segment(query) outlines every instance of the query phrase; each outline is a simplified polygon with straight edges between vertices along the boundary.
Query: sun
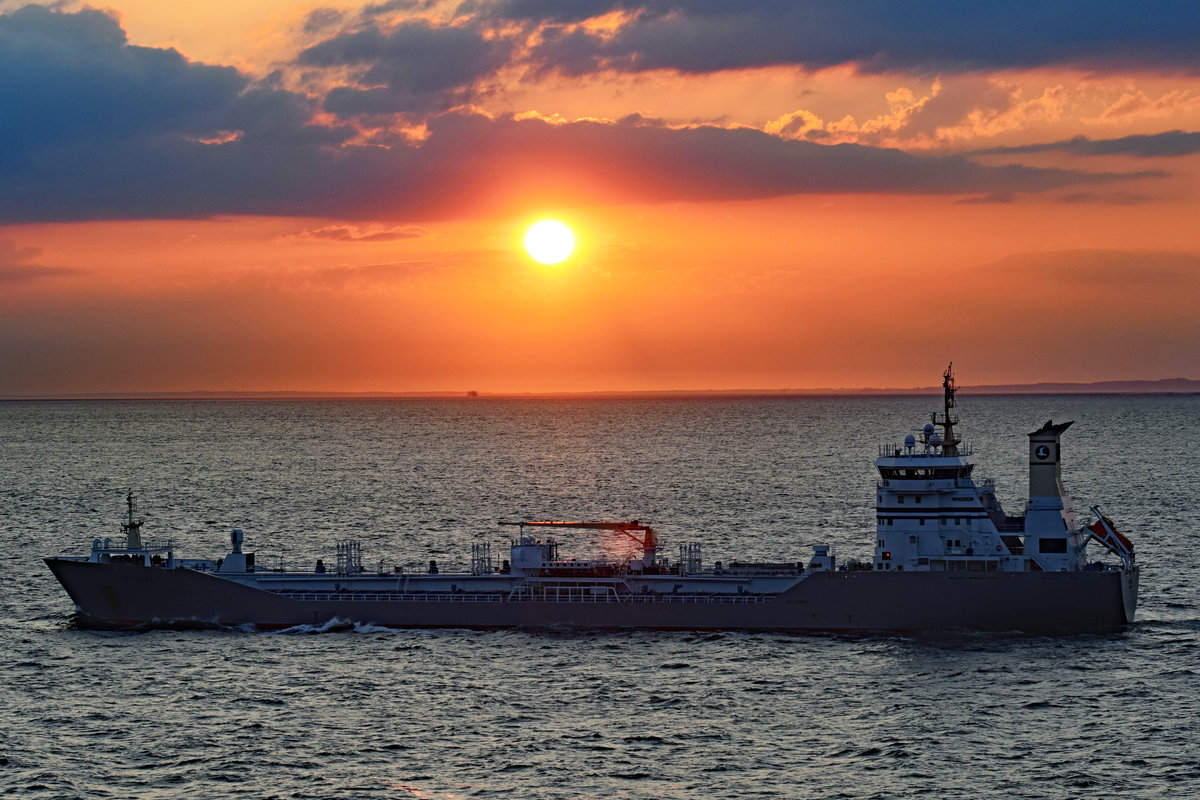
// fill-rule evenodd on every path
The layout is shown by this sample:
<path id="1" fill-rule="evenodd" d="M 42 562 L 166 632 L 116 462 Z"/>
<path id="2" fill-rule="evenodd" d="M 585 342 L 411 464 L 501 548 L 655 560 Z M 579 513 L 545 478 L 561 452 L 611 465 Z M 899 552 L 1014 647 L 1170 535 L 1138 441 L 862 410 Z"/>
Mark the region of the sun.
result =
<path id="1" fill-rule="evenodd" d="M 575 239 L 570 229 L 562 222 L 547 219 L 537 222 L 528 229 L 525 238 L 525 248 L 533 259 L 544 264 L 557 264 L 569 257 L 574 248 Z"/>

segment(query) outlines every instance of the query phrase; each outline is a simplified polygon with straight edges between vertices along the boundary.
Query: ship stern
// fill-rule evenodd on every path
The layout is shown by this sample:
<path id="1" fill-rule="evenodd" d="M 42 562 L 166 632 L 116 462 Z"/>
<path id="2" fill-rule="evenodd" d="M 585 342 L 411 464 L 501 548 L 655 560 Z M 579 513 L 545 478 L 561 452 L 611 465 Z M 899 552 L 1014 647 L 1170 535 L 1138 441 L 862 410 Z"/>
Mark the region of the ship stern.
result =
<path id="1" fill-rule="evenodd" d="M 1140 567 L 1136 564 L 1132 564 L 1122 569 L 1121 590 L 1126 623 L 1134 623 L 1138 600 Z"/>

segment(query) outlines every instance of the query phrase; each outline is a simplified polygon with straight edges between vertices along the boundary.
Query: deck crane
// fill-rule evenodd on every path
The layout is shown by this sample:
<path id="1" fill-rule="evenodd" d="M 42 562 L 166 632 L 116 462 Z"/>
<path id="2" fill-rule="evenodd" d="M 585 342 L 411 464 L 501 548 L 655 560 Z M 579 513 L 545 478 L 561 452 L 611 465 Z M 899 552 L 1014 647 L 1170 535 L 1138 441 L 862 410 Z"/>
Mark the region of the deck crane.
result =
<path id="1" fill-rule="evenodd" d="M 499 525 L 531 526 L 616 531 L 634 540 L 641 546 L 643 553 L 643 564 L 648 569 L 655 565 L 657 546 L 657 538 L 653 528 L 636 520 L 627 522 L 611 521 L 548 521 L 501 521 Z M 641 537 L 636 533 L 641 532 Z"/>

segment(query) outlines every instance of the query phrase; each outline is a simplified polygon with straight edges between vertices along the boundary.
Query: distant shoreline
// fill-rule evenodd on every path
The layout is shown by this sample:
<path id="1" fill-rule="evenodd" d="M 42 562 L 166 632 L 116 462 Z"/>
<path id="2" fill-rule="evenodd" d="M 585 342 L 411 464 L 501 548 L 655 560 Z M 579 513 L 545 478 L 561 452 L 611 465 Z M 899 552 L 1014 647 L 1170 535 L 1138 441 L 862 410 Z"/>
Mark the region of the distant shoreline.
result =
<path id="1" fill-rule="evenodd" d="M 255 400 L 296 401 L 313 400 L 428 399 L 530 399 L 543 398 L 586 399 L 661 398 L 907 396 L 939 394 L 941 386 L 908 388 L 741 389 L 737 390 L 676 390 L 497 393 L 458 391 L 398 392 L 213 391 L 174 392 L 129 392 L 58 394 L 0 395 L 0 402 L 64 401 Z M 1105 381 L 1088 383 L 1046 382 L 1031 384 L 958 386 L 963 395 L 1045 395 L 1068 394 L 1109 395 L 1149 394 L 1200 394 L 1200 380 L 1175 378 L 1158 380 Z"/>

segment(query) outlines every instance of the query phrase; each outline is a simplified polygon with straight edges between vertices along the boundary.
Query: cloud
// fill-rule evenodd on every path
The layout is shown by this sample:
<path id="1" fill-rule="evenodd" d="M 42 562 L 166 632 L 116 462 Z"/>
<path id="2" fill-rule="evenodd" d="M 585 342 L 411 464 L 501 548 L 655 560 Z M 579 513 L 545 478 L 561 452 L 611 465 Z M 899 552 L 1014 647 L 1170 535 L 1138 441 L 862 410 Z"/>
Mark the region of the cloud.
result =
<path id="1" fill-rule="evenodd" d="M 637 117 L 614 122 L 584 121 L 558 125 L 534 118 L 491 118 L 456 112 L 430 122 L 430 138 L 422 148 L 422 155 L 444 165 L 462 164 L 463 179 L 479 162 L 508 165 L 537 183 L 540 191 L 568 195 L 591 186 L 648 201 L 741 199 L 808 193 L 846 193 L 873 192 L 919 194 L 1043 191 L 1078 184 L 1107 183 L 1118 176 L 1016 166 L 986 167 L 959 156 L 917 156 L 902 151 L 849 144 L 829 146 L 802 141 L 786 141 L 753 129 L 709 126 L 673 128 Z"/>
<path id="2" fill-rule="evenodd" d="M 462 108 L 427 118 L 425 139 L 352 144 L 359 131 L 345 124 L 312 124 L 318 108 L 310 97 L 281 89 L 272 78 L 256 85 L 233 69 L 190 62 L 175 51 L 130 46 L 115 20 L 91 9 L 68 14 L 31 6 L 0 18 L 0 106 L 30 111 L 0 116 L 5 145 L 0 152 L 0 222 L 185 217 L 246 214 L 310 216 L 331 219 L 434 219 L 505 209 L 536 196 L 540 203 L 653 202 L 746 199 L 805 193 L 990 194 L 1038 192 L 1161 175 L 1157 172 L 1117 173 L 980 164 L 961 156 L 919 156 L 888 148 L 792 141 L 752 129 L 711 126 L 672 127 L 644 117 L 556 124 L 534 116 L 491 117 Z M 407 35 L 429 47 L 447 31 L 404 25 L 405 33 L 336 37 L 308 56 L 313 63 L 350 65 L 365 62 L 385 80 L 413 55 L 394 52 Z M 461 67 L 444 58 L 425 66 L 425 77 L 382 89 L 454 86 L 483 69 L 473 56 Z M 465 43 L 477 41 L 469 31 L 458 31 Z"/>
<path id="3" fill-rule="evenodd" d="M 935 96 L 905 131 L 906 135 L 924 137 L 927 141 L 941 143 L 996 136 L 1009 131 L 1026 130 L 1039 125 L 1052 125 L 1060 121 L 1075 100 L 1062 85 L 1048 86 L 1036 97 L 1025 97 L 1021 88 L 1007 85 L 1002 80 L 959 76 L 945 82 L 946 89 Z"/>
<path id="4" fill-rule="evenodd" d="M 1057 198 L 1058 202 L 1072 204 L 1105 204 L 1130 206 L 1156 202 L 1157 198 L 1142 194 L 1117 191 L 1119 192 L 1069 192 Z"/>
<path id="5" fill-rule="evenodd" d="M 360 8 L 360 15 L 362 19 L 370 19 L 418 11 L 433 11 L 438 5 L 439 0 L 385 0 L 385 2 L 368 4 Z"/>
<path id="6" fill-rule="evenodd" d="M 457 13 L 472 15 L 493 22 L 517 22 L 532 23 L 547 22 L 563 24 L 579 23 L 616 12 L 661 13 L 660 9 L 652 10 L 653 5 L 631 0 L 574 0 L 567 2 L 556 0 L 467 0 L 458 6 Z"/>
<path id="7" fill-rule="evenodd" d="M 335 266 L 314 270 L 308 277 L 308 289 L 352 290 L 356 287 L 365 287 L 374 289 L 380 286 L 396 285 L 428 271 L 435 265 L 425 261 L 405 262 L 347 266 Z"/>
<path id="8" fill-rule="evenodd" d="M 41 248 L 27 247 L 18 247 L 12 239 L 0 239 L 0 284 L 27 283 L 41 279 L 63 277 L 86 272 L 76 268 L 46 266 L 32 262 L 42 253 Z"/>
<path id="9" fill-rule="evenodd" d="M 130 46 L 117 21 L 103 12 L 86 8 L 70 15 L 39 6 L 27 6 L 0 16 L 0 136 L 0 165 L 11 165 L 22 157 L 23 146 L 35 141 L 39 146 L 116 141 L 129 136 L 184 132 L 203 136 L 223 125 L 222 113 L 230 99 L 246 87 L 248 80 L 234 69 L 190 63 L 175 50 Z"/>
<path id="10" fill-rule="evenodd" d="M 887 0 L 828 0 L 802 3 L 769 1 L 729 3 L 710 0 L 649 0 L 636 6 L 626 2 L 587 3 L 589 13 L 626 12 L 625 21 L 614 33 L 591 31 L 577 24 L 582 13 L 563 15 L 545 2 L 510 1 L 470 6 L 498 18 L 547 25 L 532 57 L 546 68 L 577 76 L 603 69 L 631 72 L 665 69 L 694 73 L 789 64 L 813 70 L 852 63 L 865 73 L 898 72 L 929 75 L 1066 65 L 1098 72 L 1135 70 L 1200 74 L 1200 52 L 1193 43 L 1200 37 L 1200 8 L 1190 0 L 1173 0 L 1137 6 L 1070 0 L 1046 4 L 1031 0 L 1004 0 L 983 4 L 966 4 L 953 0 L 924 0 L 900 3 Z"/>
<path id="11" fill-rule="evenodd" d="M 1027 131 L 1060 123 L 1079 103 L 1079 98 L 1061 85 L 1047 86 L 1036 96 L 1027 98 L 1022 87 L 999 78 L 976 75 L 957 75 L 933 80 L 927 89 L 902 86 L 884 94 L 889 109 L 884 113 L 861 121 L 850 115 L 827 121 L 807 109 L 792 111 L 767 123 L 763 130 L 782 137 L 829 143 L 849 142 L 914 150 L 930 150 L 949 145 L 959 148 L 972 139 L 995 136 L 1012 131 Z"/>
<path id="12" fill-rule="evenodd" d="M 769 122 L 765 127 L 765 132 L 785 138 L 794 139 L 807 139 L 825 136 L 825 123 L 820 117 L 808 110 L 801 109 L 786 114 L 773 121 Z"/>
<path id="13" fill-rule="evenodd" d="M 342 10 L 330 7 L 321 7 L 311 10 L 306 16 L 302 29 L 305 34 L 316 34 L 334 27 L 343 21 L 345 14 Z"/>
<path id="14" fill-rule="evenodd" d="M 1103 290 L 1147 290 L 1157 286 L 1191 287 L 1200 284 L 1200 254 L 1185 252 L 1097 250 L 1067 250 L 1041 253 L 1019 253 L 979 267 L 978 271 L 995 274 L 1000 281 L 1016 278 L 1035 280 L 1040 284 L 1064 284 L 1076 287 Z"/>
<path id="15" fill-rule="evenodd" d="M 945 138 L 953 138 L 952 131 L 963 126 L 966 120 L 977 126 L 980 118 L 993 117 L 1010 109 L 1014 103 L 1013 93 L 991 80 L 975 76 L 957 76 L 947 82 L 936 78 L 927 92 L 916 92 L 906 87 L 901 87 L 884 95 L 888 105 L 887 113 L 860 122 L 849 116 L 829 123 L 807 110 L 794 111 L 766 124 L 765 131 L 789 138 L 799 138 L 815 141 L 886 145 L 930 146 Z"/>
<path id="16" fill-rule="evenodd" d="M 175 50 L 132 46 L 114 18 L 93 9 L 65 13 L 38 6 L 27 6 L 0 16 L 0 109 L 20 111 L 0 114 L 0 180 L 6 188 L 0 198 L 0 221 L 192 216 L 219 213 L 252 213 L 267 208 L 303 210 L 286 197 L 289 191 L 311 191 L 322 170 L 303 159 L 312 154 L 329 153 L 355 133 L 351 128 L 307 124 L 315 109 L 307 96 L 253 83 L 235 69 L 190 62 Z"/>
<path id="17" fill-rule="evenodd" d="M 341 87 L 330 93 L 325 104 L 327 110 L 343 116 L 437 110 L 460 103 L 477 81 L 493 73 L 508 61 L 513 49 L 511 39 L 485 35 L 485 30 L 473 25 L 437 26 L 426 20 L 418 19 L 402 23 L 387 31 L 371 25 L 327 39 L 302 51 L 296 60 L 302 67 L 350 67 L 360 87 Z"/>
<path id="18" fill-rule="evenodd" d="M 1016 195 L 1011 192 L 994 192 L 989 194 L 981 196 L 964 198 L 958 201 L 959 204 L 969 205 L 972 204 L 1012 204 L 1016 199 Z"/>
<path id="19" fill-rule="evenodd" d="M 1081 156 L 1129 155 L 1139 157 L 1174 157 L 1192 155 L 1200 152 L 1200 132 L 1188 132 L 1175 130 L 1156 134 L 1134 135 L 1113 139 L 1095 140 L 1080 136 L 1067 140 L 1018 146 L 990 148 L 973 151 L 972 155 L 999 155 L 1022 154 L 1052 151 Z"/>
<path id="20" fill-rule="evenodd" d="M 414 226 L 397 226 L 393 227 L 371 226 L 363 229 L 353 225 L 332 225 L 304 231 L 294 236 L 282 237 L 286 241 L 297 239 L 320 239 L 341 242 L 385 242 L 424 237 L 430 233 L 425 229 Z"/>
<path id="21" fill-rule="evenodd" d="M 1172 90 L 1156 98 L 1151 98 L 1142 91 L 1123 93 L 1120 98 L 1105 108 L 1096 118 L 1083 121 L 1094 124 L 1125 124 L 1139 120 L 1161 118 L 1182 112 L 1193 111 L 1200 107 L 1200 92 L 1193 90 Z"/>

